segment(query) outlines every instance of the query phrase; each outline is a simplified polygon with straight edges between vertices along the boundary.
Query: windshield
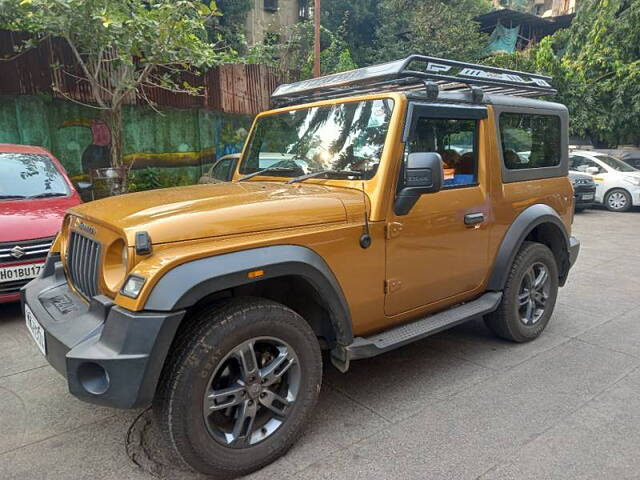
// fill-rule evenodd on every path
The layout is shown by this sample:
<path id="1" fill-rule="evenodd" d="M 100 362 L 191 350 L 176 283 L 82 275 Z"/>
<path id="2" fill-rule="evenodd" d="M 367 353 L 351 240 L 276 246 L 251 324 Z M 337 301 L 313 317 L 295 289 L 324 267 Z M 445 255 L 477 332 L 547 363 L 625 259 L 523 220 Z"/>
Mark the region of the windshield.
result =
<path id="1" fill-rule="evenodd" d="M 45 155 L 35 154 L 9 153 L 0 153 L 0 198 L 24 198 L 40 196 L 60 196 L 69 194 L 69 188 L 65 180 L 49 157 Z"/>
<path id="2" fill-rule="evenodd" d="M 280 171 L 265 172 L 265 175 L 274 176 L 294 177 L 321 171 L 329 171 L 325 178 L 347 178 L 368 179 L 374 176 L 379 165 L 393 108 L 393 99 L 355 102 L 297 110 L 265 116 L 258 120 L 239 170 L 246 175 L 268 167 L 279 167 Z"/>
<path id="3" fill-rule="evenodd" d="M 622 172 L 636 172 L 637 170 L 626 163 L 614 157 L 607 155 L 594 155 L 596 158 L 615 170 Z"/>

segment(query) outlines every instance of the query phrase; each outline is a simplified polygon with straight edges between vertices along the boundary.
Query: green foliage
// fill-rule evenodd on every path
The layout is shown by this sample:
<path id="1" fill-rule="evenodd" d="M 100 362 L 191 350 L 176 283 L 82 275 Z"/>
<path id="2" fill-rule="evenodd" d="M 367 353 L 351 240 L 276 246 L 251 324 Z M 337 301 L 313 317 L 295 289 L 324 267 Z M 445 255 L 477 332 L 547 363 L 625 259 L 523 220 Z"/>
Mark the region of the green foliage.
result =
<path id="1" fill-rule="evenodd" d="M 112 133 L 112 165 L 119 166 L 122 154 L 122 105 L 132 94 L 148 101 L 143 89 L 152 87 L 198 95 L 198 90 L 182 80 L 181 73 L 237 60 L 236 55 L 227 48 L 216 46 L 208 41 L 205 25 L 210 19 L 221 15 L 214 0 L 206 4 L 199 1 L 182 0 L 52 0 L 0 0 L 0 28 L 29 32 L 37 40 L 50 37 L 63 38 L 70 48 L 81 71 L 67 71 L 65 66 L 56 65 L 62 76 L 70 76 L 88 84 L 93 97 L 93 103 L 86 106 L 100 109 Z M 35 40 L 31 40 L 23 47 L 31 48 Z M 74 98 L 68 97 L 65 92 L 59 91 L 61 95 L 77 102 Z"/>
<path id="2" fill-rule="evenodd" d="M 143 169 L 129 171 L 128 180 L 128 192 L 136 192 L 170 187 L 192 185 L 194 182 L 194 178 L 186 173 L 177 173 L 171 170 L 161 169 L 148 167 Z"/>
<path id="3" fill-rule="evenodd" d="M 605 147 L 627 142 L 637 142 L 640 137 L 640 38 L 640 2 L 624 0 L 582 0 L 575 19 L 570 29 L 558 31 L 554 36 L 546 38 L 529 51 L 489 58 L 491 63 L 501 66 L 544 73 L 554 77 L 554 85 L 558 90 L 557 100 L 567 105 L 570 112 L 572 134 L 589 137 L 595 146 Z"/>
<path id="4" fill-rule="evenodd" d="M 379 24 L 374 45 L 370 52 L 372 59 L 379 61 L 389 61 L 415 53 L 471 61 L 479 59 L 488 37 L 479 32 L 479 26 L 474 19 L 477 15 L 487 12 L 491 6 L 486 0 L 440 0 L 425 2 L 416 2 L 412 0 L 381 0 L 379 7 Z"/>
<path id="5" fill-rule="evenodd" d="M 244 33 L 247 16 L 248 12 L 252 9 L 254 3 L 250 0 L 217 0 L 217 6 L 222 15 L 216 16 L 212 16 L 208 21 L 206 25 L 210 40 L 217 45 L 223 46 L 231 50 L 244 54 L 249 54 Z M 206 4 L 208 0 L 200 0 Z"/>

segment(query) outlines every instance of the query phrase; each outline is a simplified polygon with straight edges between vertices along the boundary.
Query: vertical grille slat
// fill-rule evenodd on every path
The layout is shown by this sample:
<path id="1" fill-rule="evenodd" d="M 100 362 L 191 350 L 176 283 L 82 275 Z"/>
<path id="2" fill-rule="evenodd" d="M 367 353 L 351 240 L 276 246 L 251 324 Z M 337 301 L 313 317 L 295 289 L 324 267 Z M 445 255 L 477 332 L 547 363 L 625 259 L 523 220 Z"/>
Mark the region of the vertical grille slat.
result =
<path id="1" fill-rule="evenodd" d="M 100 258 L 100 244 L 94 240 L 76 232 L 71 232 L 69 245 L 67 266 L 71 279 L 75 288 L 87 298 L 91 298 L 97 294 L 97 277 Z"/>

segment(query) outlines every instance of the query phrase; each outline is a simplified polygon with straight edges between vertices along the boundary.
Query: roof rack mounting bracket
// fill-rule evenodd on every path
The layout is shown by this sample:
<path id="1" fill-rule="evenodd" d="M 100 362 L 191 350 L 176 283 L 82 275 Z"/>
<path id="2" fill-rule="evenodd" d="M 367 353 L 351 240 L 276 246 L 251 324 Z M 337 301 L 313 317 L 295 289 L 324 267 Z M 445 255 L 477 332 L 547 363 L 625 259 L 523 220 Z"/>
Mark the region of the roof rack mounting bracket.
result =
<path id="1" fill-rule="evenodd" d="M 433 100 L 437 99 L 438 95 L 439 95 L 440 89 L 437 83 L 427 80 L 423 81 L 426 92 L 427 97 L 429 100 Z"/>

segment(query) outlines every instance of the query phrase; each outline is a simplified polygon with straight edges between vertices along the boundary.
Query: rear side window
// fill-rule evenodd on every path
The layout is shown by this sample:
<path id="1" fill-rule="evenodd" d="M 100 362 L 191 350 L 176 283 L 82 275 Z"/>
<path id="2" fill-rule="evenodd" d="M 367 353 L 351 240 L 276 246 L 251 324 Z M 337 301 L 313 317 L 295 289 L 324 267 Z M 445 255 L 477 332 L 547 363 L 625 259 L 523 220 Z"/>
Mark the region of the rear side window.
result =
<path id="1" fill-rule="evenodd" d="M 553 115 L 527 114 L 502 112 L 499 117 L 499 123 L 502 145 L 504 163 L 506 168 L 510 170 L 532 169 L 559 166 L 562 158 L 561 135 L 561 122 L 560 117 Z"/>

